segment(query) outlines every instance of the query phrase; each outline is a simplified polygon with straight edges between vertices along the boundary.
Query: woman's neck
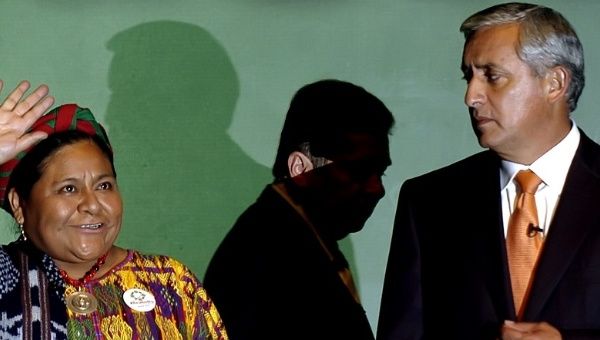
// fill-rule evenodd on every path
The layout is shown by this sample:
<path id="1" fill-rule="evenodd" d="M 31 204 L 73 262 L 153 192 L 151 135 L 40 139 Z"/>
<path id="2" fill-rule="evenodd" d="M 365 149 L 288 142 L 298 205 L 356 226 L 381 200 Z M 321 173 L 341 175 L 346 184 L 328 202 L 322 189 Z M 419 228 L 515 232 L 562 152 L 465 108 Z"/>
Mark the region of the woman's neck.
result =
<path id="1" fill-rule="evenodd" d="M 106 258 L 100 263 L 98 262 L 100 257 L 90 261 L 75 263 L 53 259 L 60 270 L 65 272 L 70 278 L 77 280 L 84 278 L 96 266 L 98 267 L 89 279 L 96 279 L 104 275 L 112 268 L 119 263 L 124 260 L 127 255 L 127 251 L 119 247 L 113 246 L 106 254 Z"/>

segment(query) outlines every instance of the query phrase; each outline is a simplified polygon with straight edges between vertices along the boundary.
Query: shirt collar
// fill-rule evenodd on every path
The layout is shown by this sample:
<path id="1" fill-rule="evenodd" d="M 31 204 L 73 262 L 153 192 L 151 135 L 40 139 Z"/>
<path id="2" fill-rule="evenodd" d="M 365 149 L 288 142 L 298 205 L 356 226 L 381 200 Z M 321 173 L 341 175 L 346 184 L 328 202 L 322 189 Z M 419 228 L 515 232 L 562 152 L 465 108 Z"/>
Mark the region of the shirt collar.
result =
<path id="1" fill-rule="evenodd" d="M 525 169 L 530 169 L 538 175 L 546 186 L 556 188 L 561 191 L 565 181 L 571 163 L 580 141 L 580 133 L 574 121 L 571 121 L 572 125 L 571 129 L 567 136 L 556 145 L 535 161 L 529 166 L 505 160 L 501 160 L 500 175 L 500 180 L 501 190 L 504 190 L 512 181 L 518 171 Z"/>

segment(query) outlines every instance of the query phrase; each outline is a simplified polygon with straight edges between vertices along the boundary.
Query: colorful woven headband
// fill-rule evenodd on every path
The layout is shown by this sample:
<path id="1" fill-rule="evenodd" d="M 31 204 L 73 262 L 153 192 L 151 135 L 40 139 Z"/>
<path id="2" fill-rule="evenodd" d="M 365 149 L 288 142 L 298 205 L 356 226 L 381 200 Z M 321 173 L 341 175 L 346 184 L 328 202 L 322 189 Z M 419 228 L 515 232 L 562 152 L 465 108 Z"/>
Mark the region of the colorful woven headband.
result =
<path id="1" fill-rule="evenodd" d="M 95 119 L 91 111 L 86 108 L 81 108 L 74 104 L 66 104 L 53 109 L 43 116 L 38 119 L 27 132 L 38 131 L 42 131 L 50 135 L 61 132 L 72 130 L 81 131 L 90 135 L 100 137 L 110 148 L 110 144 L 106 133 L 104 129 Z M 35 146 L 18 154 L 15 158 L 0 165 L 0 207 L 3 206 L 6 195 L 6 190 L 13 171 L 22 159 Z"/>

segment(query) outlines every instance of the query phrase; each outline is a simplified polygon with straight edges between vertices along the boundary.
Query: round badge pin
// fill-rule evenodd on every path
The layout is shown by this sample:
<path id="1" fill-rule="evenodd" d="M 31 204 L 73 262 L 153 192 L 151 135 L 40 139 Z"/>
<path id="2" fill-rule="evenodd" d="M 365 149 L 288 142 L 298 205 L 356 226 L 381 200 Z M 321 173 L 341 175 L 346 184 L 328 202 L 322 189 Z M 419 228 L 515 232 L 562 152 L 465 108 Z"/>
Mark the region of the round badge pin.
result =
<path id="1" fill-rule="evenodd" d="M 136 311 L 143 312 L 147 312 L 152 310 L 156 305 L 156 301 L 154 296 L 149 292 L 141 289 L 135 288 L 131 288 L 124 292 L 123 297 L 124 302 L 132 309 Z"/>
<path id="2" fill-rule="evenodd" d="M 92 295 L 86 292 L 82 291 L 77 291 L 67 296 L 66 301 L 68 309 L 75 313 L 84 315 L 89 314 L 93 312 L 97 309 L 97 302 L 96 298 Z"/>

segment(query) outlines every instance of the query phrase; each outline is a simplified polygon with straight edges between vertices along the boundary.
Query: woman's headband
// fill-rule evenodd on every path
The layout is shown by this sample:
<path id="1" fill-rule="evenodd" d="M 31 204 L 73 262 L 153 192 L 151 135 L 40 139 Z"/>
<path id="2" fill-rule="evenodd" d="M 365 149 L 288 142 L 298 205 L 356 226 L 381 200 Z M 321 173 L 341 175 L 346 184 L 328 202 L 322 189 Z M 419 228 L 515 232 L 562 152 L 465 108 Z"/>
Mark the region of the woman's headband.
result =
<path id="1" fill-rule="evenodd" d="M 50 135 L 66 131 L 75 130 L 84 132 L 92 136 L 97 136 L 102 140 L 110 147 L 110 144 L 106 133 L 104 129 L 95 119 L 92 113 L 89 109 L 80 107 L 75 104 L 66 104 L 53 109 L 36 121 L 27 132 L 42 131 Z M 6 195 L 6 190 L 10 180 L 12 173 L 19 163 L 35 146 L 20 153 L 14 158 L 0 165 L 0 206 L 3 206 Z"/>

